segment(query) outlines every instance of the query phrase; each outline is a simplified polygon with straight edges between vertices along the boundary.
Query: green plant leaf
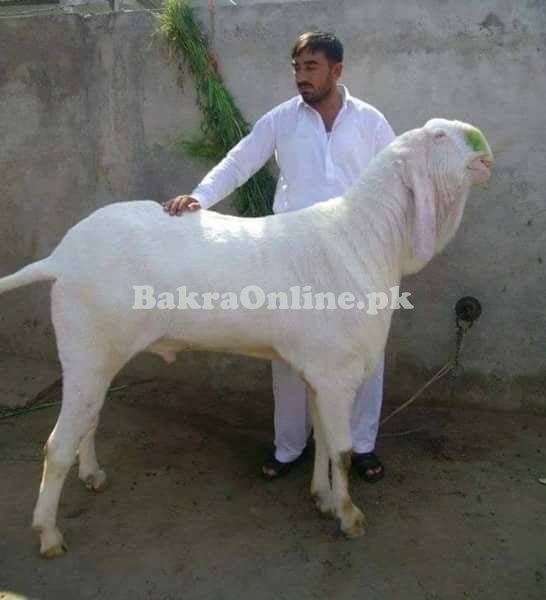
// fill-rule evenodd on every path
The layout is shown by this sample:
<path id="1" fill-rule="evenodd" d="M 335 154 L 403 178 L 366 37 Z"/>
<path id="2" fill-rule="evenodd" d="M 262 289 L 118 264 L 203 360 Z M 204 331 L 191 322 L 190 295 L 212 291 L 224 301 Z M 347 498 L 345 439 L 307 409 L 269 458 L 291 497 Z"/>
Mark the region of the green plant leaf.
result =
<path id="1" fill-rule="evenodd" d="M 159 16 L 159 31 L 173 48 L 181 52 L 194 79 L 197 93 L 197 104 L 202 114 L 200 126 L 201 136 L 190 139 L 180 139 L 176 145 L 177 149 L 196 160 L 216 163 L 251 130 L 228 90 L 223 85 L 210 60 L 207 38 L 201 31 L 195 20 L 193 10 L 187 0 L 166 0 L 162 11 Z M 264 167 L 234 193 L 234 206 L 241 216 L 256 217 L 271 214 L 276 183 L 268 168 Z"/>

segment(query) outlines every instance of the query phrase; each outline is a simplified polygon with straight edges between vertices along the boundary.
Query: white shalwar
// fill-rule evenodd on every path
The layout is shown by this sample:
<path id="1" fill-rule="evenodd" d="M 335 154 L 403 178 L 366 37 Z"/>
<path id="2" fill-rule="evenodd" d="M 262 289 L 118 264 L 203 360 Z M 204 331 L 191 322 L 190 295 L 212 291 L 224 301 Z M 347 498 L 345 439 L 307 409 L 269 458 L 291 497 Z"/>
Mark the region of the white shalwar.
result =
<path id="1" fill-rule="evenodd" d="M 320 114 L 297 96 L 273 109 L 257 121 L 251 132 L 236 145 L 217 166 L 208 173 L 191 195 L 198 200 L 203 208 L 209 208 L 243 184 L 268 161 L 274 152 L 280 171 L 273 206 L 273 213 L 294 211 L 343 194 L 359 177 L 372 158 L 394 139 L 395 134 L 384 116 L 372 106 L 351 96 L 345 86 L 339 86 L 343 96 L 343 103 L 330 132 L 327 132 Z M 304 384 L 286 365 L 274 362 L 272 366 L 275 404 L 275 458 L 282 462 L 291 462 L 299 456 L 307 444 L 310 428 Z M 382 359 L 374 374 L 360 386 L 355 398 L 351 424 L 354 453 L 374 451 L 382 402 L 383 374 L 384 363 Z"/>

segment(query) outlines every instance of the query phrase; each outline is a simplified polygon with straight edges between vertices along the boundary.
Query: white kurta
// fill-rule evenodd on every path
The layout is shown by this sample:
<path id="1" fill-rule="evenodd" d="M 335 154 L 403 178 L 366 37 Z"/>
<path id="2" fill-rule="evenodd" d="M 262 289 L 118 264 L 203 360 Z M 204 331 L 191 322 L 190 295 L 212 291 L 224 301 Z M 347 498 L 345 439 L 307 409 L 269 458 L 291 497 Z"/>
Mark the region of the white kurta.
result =
<path id="1" fill-rule="evenodd" d="M 293 211 L 343 194 L 358 178 L 371 159 L 394 139 L 395 134 L 384 116 L 372 106 L 351 96 L 345 86 L 340 86 L 343 96 L 343 103 L 334 123 L 331 132 L 327 132 L 320 114 L 297 96 L 271 110 L 258 120 L 250 133 L 235 146 L 217 166 L 210 171 L 191 194 L 205 208 L 211 207 L 243 184 L 275 154 L 280 173 L 273 205 L 274 213 Z M 290 462 L 300 455 L 307 442 L 310 426 L 303 382 L 284 365 L 273 363 L 273 386 L 275 401 L 275 455 L 278 461 Z M 352 419 L 353 450 L 358 453 L 374 450 L 382 401 L 383 375 L 383 360 L 372 377 L 361 385 L 356 395 Z"/>
<path id="2" fill-rule="evenodd" d="M 320 114 L 304 102 L 300 96 L 295 97 L 268 112 L 256 122 L 250 134 L 241 140 L 216 167 L 209 172 L 191 195 L 198 200 L 203 208 L 209 208 L 243 184 L 275 154 L 280 171 L 273 207 L 275 213 L 296 210 L 340 195 L 355 183 L 372 158 L 394 139 L 394 133 L 383 115 L 369 104 L 355 98 L 342 85 L 343 105 L 328 136 Z"/>

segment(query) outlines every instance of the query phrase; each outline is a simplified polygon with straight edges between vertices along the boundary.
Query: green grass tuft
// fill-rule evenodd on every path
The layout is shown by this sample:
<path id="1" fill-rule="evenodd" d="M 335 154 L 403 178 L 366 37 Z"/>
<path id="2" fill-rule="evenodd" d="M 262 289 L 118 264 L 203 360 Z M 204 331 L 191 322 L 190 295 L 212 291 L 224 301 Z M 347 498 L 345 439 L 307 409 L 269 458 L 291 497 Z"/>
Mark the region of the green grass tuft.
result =
<path id="1" fill-rule="evenodd" d="M 174 48 L 182 52 L 195 82 L 197 93 L 197 102 L 202 114 L 199 136 L 192 139 L 181 139 L 177 145 L 182 151 L 193 158 L 211 163 L 216 163 L 251 130 L 229 92 L 224 87 L 210 60 L 207 40 L 195 21 L 192 8 L 187 0 L 167 0 L 159 17 L 160 32 Z M 241 216 L 255 217 L 271 214 L 276 181 L 265 166 L 246 183 L 235 191 L 234 206 Z"/>

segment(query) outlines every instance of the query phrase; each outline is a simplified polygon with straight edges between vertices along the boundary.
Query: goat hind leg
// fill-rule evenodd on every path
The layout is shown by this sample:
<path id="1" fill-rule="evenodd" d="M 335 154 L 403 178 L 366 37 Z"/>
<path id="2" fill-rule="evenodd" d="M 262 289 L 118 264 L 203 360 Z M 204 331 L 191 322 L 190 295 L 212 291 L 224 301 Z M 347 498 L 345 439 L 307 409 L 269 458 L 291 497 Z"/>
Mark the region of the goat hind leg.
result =
<path id="1" fill-rule="evenodd" d="M 49 558 L 63 554 L 66 550 L 62 535 L 56 524 L 59 499 L 66 476 L 75 460 L 77 451 L 84 437 L 89 434 L 96 422 L 110 379 L 103 371 L 87 367 L 85 371 L 65 369 L 63 384 L 63 399 L 61 411 L 56 424 L 46 444 L 43 474 L 33 519 L 33 528 L 40 536 L 40 555 Z"/>
<path id="2" fill-rule="evenodd" d="M 78 451 L 79 461 L 79 479 L 84 483 L 85 487 L 91 491 L 100 492 L 104 491 L 108 485 L 108 480 L 105 472 L 100 467 L 97 461 L 95 449 L 95 434 L 98 424 L 98 415 L 88 432 L 84 436 L 82 440 Z"/>

